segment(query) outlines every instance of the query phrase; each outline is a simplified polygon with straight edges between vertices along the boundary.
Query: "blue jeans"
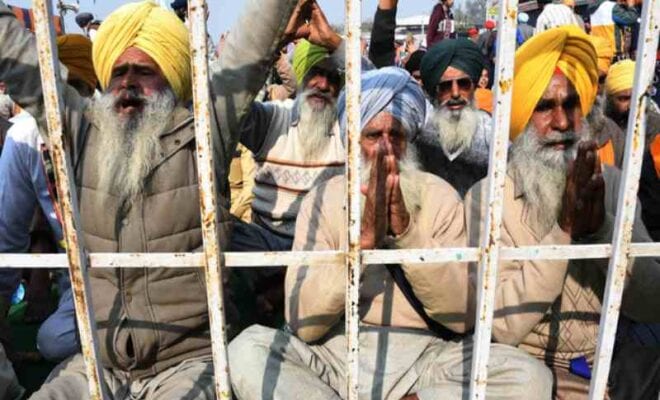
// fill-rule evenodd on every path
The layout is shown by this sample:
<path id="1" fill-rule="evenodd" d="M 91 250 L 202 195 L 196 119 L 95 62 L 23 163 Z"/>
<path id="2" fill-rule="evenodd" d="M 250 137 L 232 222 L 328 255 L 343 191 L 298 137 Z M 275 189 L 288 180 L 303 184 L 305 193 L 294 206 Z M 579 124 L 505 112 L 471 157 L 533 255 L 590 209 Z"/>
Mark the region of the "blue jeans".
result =
<path id="1" fill-rule="evenodd" d="M 77 330 L 76 320 L 72 292 L 70 288 L 64 292 L 60 298 L 57 310 L 42 324 L 38 332 L 37 339 L 37 348 L 45 359 L 52 361 L 60 361 L 73 355 L 80 352 L 80 343 Z"/>

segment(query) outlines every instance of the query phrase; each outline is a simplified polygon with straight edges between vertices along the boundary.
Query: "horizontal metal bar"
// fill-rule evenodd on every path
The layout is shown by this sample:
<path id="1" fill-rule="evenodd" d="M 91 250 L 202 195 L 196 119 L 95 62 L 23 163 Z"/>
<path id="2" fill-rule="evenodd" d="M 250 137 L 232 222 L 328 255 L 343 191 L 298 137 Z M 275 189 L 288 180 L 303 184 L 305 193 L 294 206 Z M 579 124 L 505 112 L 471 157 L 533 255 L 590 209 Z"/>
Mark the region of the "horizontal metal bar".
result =
<path id="1" fill-rule="evenodd" d="M 154 268 L 158 267 L 177 268 L 202 267 L 204 263 L 204 253 L 90 253 L 90 263 L 93 268 Z M 224 252 L 226 267 L 255 267 L 300 264 L 315 265 L 338 264 L 344 262 L 344 253 L 340 251 L 301 251 L 297 252 Z M 432 263 L 453 261 L 474 262 L 478 260 L 480 248 L 443 248 L 439 249 L 373 250 L 361 251 L 363 264 Z M 609 258 L 612 252 L 610 244 L 598 245 L 529 246 L 519 247 L 501 247 L 499 260 L 545 260 L 580 259 Z M 66 254 L 8 254 L 0 254 L 0 268 L 64 268 L 68 267 Z M 629 254 L 634 257 L 660 257 L 660 243 L 633 243 Z"/>

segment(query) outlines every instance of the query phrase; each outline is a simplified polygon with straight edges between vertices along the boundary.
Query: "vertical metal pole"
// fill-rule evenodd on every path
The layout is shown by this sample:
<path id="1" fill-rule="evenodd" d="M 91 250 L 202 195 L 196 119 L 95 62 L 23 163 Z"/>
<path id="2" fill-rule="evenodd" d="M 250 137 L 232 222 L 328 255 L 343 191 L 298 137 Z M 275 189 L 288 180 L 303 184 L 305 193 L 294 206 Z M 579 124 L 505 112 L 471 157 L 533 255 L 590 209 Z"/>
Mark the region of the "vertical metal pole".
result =
<path id="1" fill-rule="evenodd" d="M 72 168 L 64 146 L 63 135 L 63 126 L 61 118 L 61 100 L 59 96 L 59 64 L 55 47 L 51 0 L 34 0 L 33 5 L 37 45 L 46 115 L 50 141 L 50 147 L 56 174 L 56 183 L 61 211 L 64 236 L 66 241 L 69 270 L 83 358 L 84 358 L 91 399 L 105 399 L 103 373 L 98 356 L 98 346 L 95 336 L 96 326 L 93 311 L 91 307 L 91 296 L 88 272 L 88 260 L 84 251 L 76 191 L 74 187 Z"/>
<path id="2" fill-rule="evenodd" d="M 495 82 L 495 104 L 493 118 L 493 140 L 489 153 L 488 186 L 488 206 L 480 246 L 483 252 L 479 264 L 479 277 L 477 299 L 476 331 L 474 337 L 470 389 L 471 399 L 484 399 L 487 381 L 487 369 L 491 339 L 494 307 L 495 292 L 497 281 L 498 264 L 502 217 L 503 201 L 509 133 L 514 64 L 515 40 L 518 0 L 503 0 L 500 4 L 498 20 L 498 27 Z"/>
<path id="3" fill-rule="evenodd" d="M 206 284 L 211 334 L 213 344 L 212 349 L 215 377 L 216 398 L 231 400 L 231 390 L 227 357 L 226 331 L 225 327 L 222 270 L 223 259 L 219 245 L 217 217 L 216 212 L 216 178 L 213 159 L 211 128 L 210 100 L 207 50 L 206 4 L 204 0 L 191 0 L 188 2 L 191 36 L 194 113 L 194 122 L 197 150 L 198 181 L 200 192 L 200 203 L 205 261 Z"/>
<path id="4" fill-rule="evenodd" d="M 660 12 L 660 0 L 644 1 L 641 21 L 633 91 L 627 131 L 621 184 L 619 188 L 617 210 L 612 243 L 613 253 L 609 263 L 604 302 L 601 314 L 599 339 L 597 343 L 594 371 L 590 386 L 590 399 L 603 399 L 607 389 L 607 384 L 626 274 L 627 266 L 631 259 L 629 255 L 637 198 L 643 153 L 645 145 L 646 110 L 648 98 L 647 91 L 651 84 L 654 72 L 656 51 L 658 43 Z"/>
<path id="5" fill-rule="evenodd" d="M 346 258 L 346 263 L 348 272 L 346 298 L 346 331 L 348 347 L 347 368 L 348 400 L 358 400 L 359 370 L 359 317 L 358 308 L 361 261 L 360 246 L 360 231 L 361 227 L 360 200 L 360 125 L 361 59 L 360 46 L 361 0 L 346 0 L 346 42 L 347 46 L 346 63 L 347 166 L 347 210 L 348 240 L 349 246 Z"/>

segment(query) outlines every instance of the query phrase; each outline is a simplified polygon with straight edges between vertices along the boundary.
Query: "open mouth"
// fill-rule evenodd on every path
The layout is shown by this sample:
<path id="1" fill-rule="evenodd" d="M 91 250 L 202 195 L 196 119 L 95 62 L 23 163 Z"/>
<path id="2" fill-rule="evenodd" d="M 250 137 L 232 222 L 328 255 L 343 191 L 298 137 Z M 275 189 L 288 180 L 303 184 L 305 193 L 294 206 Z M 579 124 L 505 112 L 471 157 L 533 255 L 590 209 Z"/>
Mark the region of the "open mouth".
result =
<path id="1" fill-rule="evenodd" d="M 131 113 L 141 111 L 144 106 L 144 100 L 138 97 L 132 96 L 126 96 L 128 97 L 123 97 L 119 99 L 116 103 L 116 107 L 118 112 L 123 113 Z"/>

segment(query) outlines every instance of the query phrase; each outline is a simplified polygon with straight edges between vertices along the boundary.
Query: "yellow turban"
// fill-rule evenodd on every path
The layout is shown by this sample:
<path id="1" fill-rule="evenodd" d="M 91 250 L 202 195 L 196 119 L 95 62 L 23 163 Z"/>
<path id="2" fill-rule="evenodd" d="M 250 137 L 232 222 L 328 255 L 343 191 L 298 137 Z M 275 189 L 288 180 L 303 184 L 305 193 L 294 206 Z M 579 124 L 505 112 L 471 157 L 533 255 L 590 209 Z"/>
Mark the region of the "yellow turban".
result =
<path id="1" fill-rule="evenodd" d="M 596 50 L 597 56 L 597 61 L 599 73 L 603 74 L 607 74 L 611 64 L 614 56 L 614 49 L 611 42 L 601 36 L 589 35 Z"/>
<path id="2" fill-rule="evenodd" d="M 635 66 L 635 62 L 631 60 L 622 60 L 612 65 L 609 70 L 605 83 L 605 89 L 607 94 L 614 94 L 626 90 L 631 89 L 633 85 Z"/>
<path id="3" fill-rule="evenodd" d="M 295 73 L 298 85 L 302 84 L 304 77 L 312 67 L 330 55 L 326 48 L 313 44 L 303 38 L 295 47 L 292 61 L 294 73 Z"/>
<path id="4" fill-rule="evenodd" d="M 93 59 L 96 73 L 104 90 L 109 84 L 113 67 L 117 59 L 130 47 L 135 47 L 141 50 L 151 57 L 159 66 L 178 99 L 186 101 L 191 97 L 191 81 L 189 39 L 189 35 L 185 26 L 173 12 L 164 9 L 150 0 L 127 4 L 114 11 L 101 25 L 96 35 L 93 47 Z"/>
<path id="5" fill-rule="evenodd" d="M 513 85 L 510 136 L 511 140 L 515 139 L 526 127 L 538 102 L 545 91 L 556 69 L 560 70 L 573 84 L 580 98 L 582 113 L 586 116 L 589 112 L 596 97 L 598 81 L 596 52 L 592 43 L 587 34 L 576 26 L 561 26 L 543 32 L 533 36 L 518 49 L 515 56 L 514 81 Z"/>
<path id="6" fill-rule="evenodd" d="M 59 59 L 67 68 L 70 75 L 80 79 L 86 83 L 94 89 L 97 84 L 97 78 L 95 74 L 92 59 L 92 42 L 85 36 L 78 34 L 69 34 L 57 37 L 57 43 Z"/>

